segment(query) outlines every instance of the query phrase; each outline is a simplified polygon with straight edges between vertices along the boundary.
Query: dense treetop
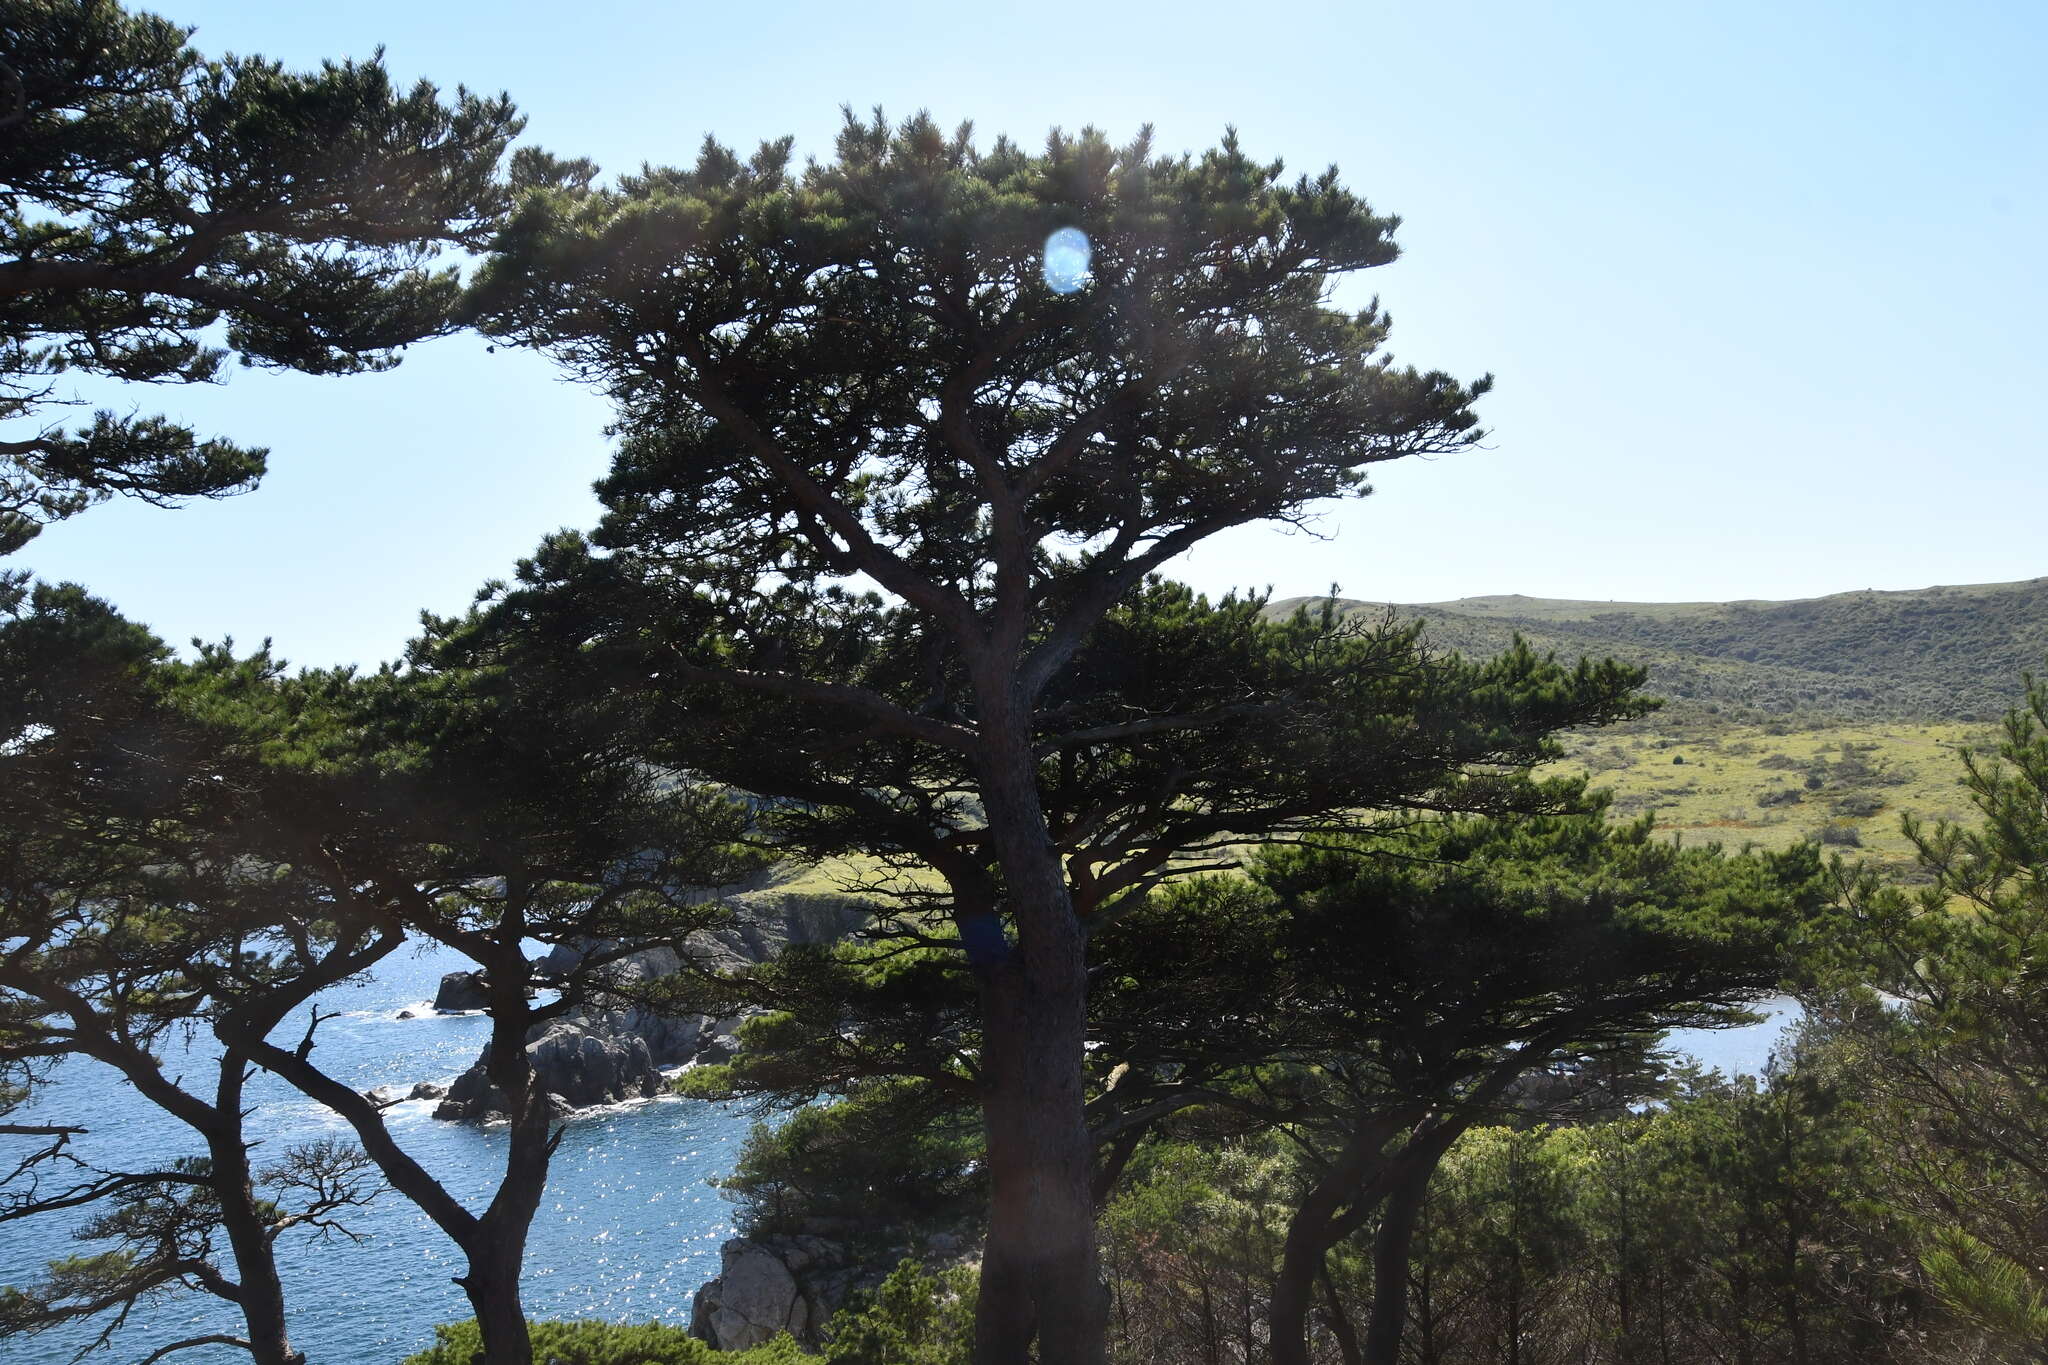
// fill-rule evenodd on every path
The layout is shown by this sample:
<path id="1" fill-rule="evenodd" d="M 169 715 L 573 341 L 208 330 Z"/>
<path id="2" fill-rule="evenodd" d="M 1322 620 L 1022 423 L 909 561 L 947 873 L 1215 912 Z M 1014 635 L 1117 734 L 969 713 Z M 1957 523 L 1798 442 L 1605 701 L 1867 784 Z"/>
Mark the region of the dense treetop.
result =
<path id="1" fill-rule="evenodd" d="M 1210 533 L 1247 520 L 1293 516 L 1310 500 L 1363 489 L 1361 466 L 1400 455 L 1460 448 L 1474 436 L 1469 403 L 1485 386 L 1392 367 L 1379 353 L 1388 322 L 1376 306 L 1353 315 L 1324 306 L 1330 277 L 1393 259 L 1393 226 L 1327 174 L 1286 183 L 1279 164 L 1252 161 L 1232 138 L 1200 157 L 1158 157 L 1145 136 L 1121 148 L 1094 132 L 1052 137 L 1038 156 L 1000 138 L 987 151 L 920 116 L 899 127 L 849 118 L 832 160 L 793 169 L 788 140 L 764 145 L 747 161 L 709 142 L 692 168 L 648 170 L 593 191 L 590 166 L 526 157 L 518 169 L 530 188 L 480 283 L 484 325 L 549 350 L 617 399 L 624 447 L 603 492 L 613 510 L 602 539 L 635 547 L 741 600 L 766 568 L 794 585 L 863 572 L 955 633 L 1043 634 L 1026 685 L 1041 686 L 1091 619 L 1145 574 Z M 1047 237 L 1068 226 L 1086 232 L 1093 254 L 1084 286 L 1062 294 L 1044 276 Z M 735 568 L 726 553 L 738 543 L 762 548 Z"/>
<path id="2" fill-rule="evenodd" d="M 448 102 L 428 82 L 399 90 L 378 58 L 298 73 L 256 56 L 207 60 L 184 43 L 191 30 L 150 15 L 130 15 L 109 0 L 5 0 L 0 10 L 0 418 L 12 427 L 0 443 L 0 547 L 16 548 L 44 524 L 113 493 L 163 500 L 238 491 L 261 475 L 264 451 L 197 436 L 165 418 L 100 414 L 70 432 L 52 418 L 74 402 L 54 385 L 65 370 L 154 383 L 215 380 L 228 361 L 331 375 L 390 367 L 405 344 L 446 331 L 461 282 L 437 257 L 444 246 L 480 243 L 506 202 L 496 162 L 520 123 L 508 99 L 460 92 Z"/>

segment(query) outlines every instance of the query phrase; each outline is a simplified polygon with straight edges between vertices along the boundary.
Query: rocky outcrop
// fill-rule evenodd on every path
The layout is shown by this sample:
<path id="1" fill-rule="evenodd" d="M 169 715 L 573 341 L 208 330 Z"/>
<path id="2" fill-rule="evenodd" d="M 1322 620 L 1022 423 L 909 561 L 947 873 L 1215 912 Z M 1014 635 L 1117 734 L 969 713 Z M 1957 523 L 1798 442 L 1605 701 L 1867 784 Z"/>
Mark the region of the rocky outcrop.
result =
<path id="1" fill-rule="evenodd" d="M 569 1110 L 659 1093 L 659 1069 L 697 1061 L 722 1061 L 734 1054 L 741 1017 L 671 1016 L 629 1002 L 633 986 L 678 972 L 683 962 L 675 949 L 661 946 L 633 954 L 605 967 L 622 1002 L 612 1009 L 590 1008 L 537 1028 L 528 1038 L 528 1053 L 543 1088 Z M 789 945 L 829 942 L 845 935 L 867 919 L 868 907 L 842 898 L 786 895 L 764 884 L 733 901 L 734 918 L 727 926 L 694 934 L 682 946 L 696 965 L 729 971 L 767 960 Z M 476 1121 L 503 1110 L 503 1100 L 484 1075 L 481 1058 L 451 1088 L 435 1117 Z M 435 1008 L 483 1008 L 479 973 L 452 973 L 443 979 Z M 586 955 L 608 944 L 556 945 L 536 964 L 547 974 L 562 976 L 574 970 Z M 477 1005 L 443 1005 L 443 998 L 466 999 L 464 980 L 478 988 Z"/>
<path id="2" fill-rule="evenodd" d="M 442 977 L 433 1004 L 435 1010 L 441 1012 L 475 1011 L 484 1009 L 488 1002 L 481 973 L 474 971 L 450 972 Z"/>
<path id="3" fill-rule="evenodd" d="M 786 1330 L 801 1340 L 813 1340 L 861 1277 L 843 1245 L 817 1236 L 800 1236 L 736 1238 L 723 1243 L 719 1276 L 700 1287 L 693 1301 L 690 1332 L 719 1350 L 736 1350 L 760 1344 Z"/>
<path id="4" fill-rule="evenodd" d="M 448 1094 L 449 1087 L 433 1082 L 418 1082 L 409 1091 L 397 1086 L 380 1086 L 360 1093 L 379 1108 L 385 1108 L 409 1100 L 440 1100 Z"/>
<path id="5" fill-rule="evenodd" d="M 699 1288 L 692 1305 L 691 1333 L 720 1350 L 737 1350 L 765 1343 L 784 1331 L 801 1336 L 814 1321 L 811 1308 L 787 1263 L 765 1245 L 744 1238 L 728 1240 L 721 1249 L 721 1275 Z"/>
<path id="6" fill-rule="evenodd" d="M 539 1026 L 528 1036 L 527 1053 L 534 1072 L 557 1113 L 638 1098 L 649 1098 L 658 1093 L 663 1079 L 643 1039 L 631 1034 L 619 1033 L 587 1020 L 564 1018 Z M 456 1079 L 434 1112 L 435 1118 L 479 1122 L 503 1115 L 507 1106 L 502 1091 L 492 1084 L 480 1061 Z"/>
<path id="7" fill-rule="evenodd" d="M 822 1329 L 857 1290 L 873 1290 L 903 1258 L 913 1256 L 933 1268 L 970 1261 L 978 1254 L 975 1247 L 958 1234 L 942 1232 L 929 1236 L 920 1253 L 915 1242 L 891 1246 L 866 1245 L 864 1253 L 835 1237 L 803 1234 L 738 1237 L 722 1244 L 720 1275 L 701 1286 L 693 1300 L 689 1332 L 719 1350 L 737 1350 L 760 1344 L 787 1330 L 805 1345 L 818 1345 Z"/>
<path id="8" fill-rule="evenodd" d="M 713 1020 L 701 1015 L 667 1016 L 638 1005 L 626 1004 L 616 1009 L 580 1011 L 576 1017 L 593 1029 L 637 1037 L 644 1041 L 656 1066 L 674 1066 L 695 1059 L 708 1038 Z M 682 964 L 673 948 L 659 947 L 631 955 L 607 966 L 606 971 L 622 994 L 630 995 L 635 986 L 673 974 Z M 585 953 L 599 945 L 585 945 L 582 949 L 558 944 L 537 964 L 543 971 L 562 976 L 575 969 Z"/>

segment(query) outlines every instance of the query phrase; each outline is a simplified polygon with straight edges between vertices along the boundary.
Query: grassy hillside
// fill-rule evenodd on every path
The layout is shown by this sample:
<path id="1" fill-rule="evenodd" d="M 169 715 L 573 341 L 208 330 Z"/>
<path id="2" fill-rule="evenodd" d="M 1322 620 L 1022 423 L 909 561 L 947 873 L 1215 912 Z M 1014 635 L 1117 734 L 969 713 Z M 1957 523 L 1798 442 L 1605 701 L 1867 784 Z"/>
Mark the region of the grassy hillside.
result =
<path id="1" fill-rule="evenodd" d="M 1649 668 L 1648 691 L 1667 699 L 1667 707 L 1640 722 L 1570 737 L 1565 770 L 1586 773 L 1615 794 L 1618 817 L 1651 812 L 1683 838 L 1780 847 L 1810 836 L 1877 858 L 1909 876 L 1909 848 L 1899 830 L 1899 814 L 1959 818 L 1969 814 L 1957 750 L 1995 745 L 1994 722 L 2020 698 L 2022 673 L 2048 662 L 2048 577 L 2016 583 L 1845 594 L 1788 602 L 1670 603 L 1589 602 L 1501 595 L 1411 606 L 1344 601 L 1339 609 L 1421 619 L 1434 646 L 1471 654 L 1492 654 L 1518 635 L 1562 657 L 1609 656 Z M 1273 603 L 1276 613 L 1315 598 Z"/>
<path id="2" fill-rule="evenodd" d="M 1673 701 L 1672 715 L 1720 715 L 1734 721 L 1790 720 L 1810 726 L 1895 721 L 1972 723 L 1996 720 L 2019 697 L 2021 671 L 2040 668 L 2048 655 L 2048 577 L 2016 583 L 1934 588 L 1907 592 L 1855 592 L 1797 601 L 1663 604 L 1577 601 L 1506 596 L 1394 607 L 1396 613 L 1425 621 L 1430 639 L 1439 647 L 1480 654 L 1496 652 L 1517 634 L 1564 657 L 1610 656 L 1643 664 L 1651 670 L 1650 690 Z M 1348 611 L 1384 611 L 1384 604 L 1346 602 Z M 1281 611 L 1311 599 L 1291 599 L 1273 606 Z"/>

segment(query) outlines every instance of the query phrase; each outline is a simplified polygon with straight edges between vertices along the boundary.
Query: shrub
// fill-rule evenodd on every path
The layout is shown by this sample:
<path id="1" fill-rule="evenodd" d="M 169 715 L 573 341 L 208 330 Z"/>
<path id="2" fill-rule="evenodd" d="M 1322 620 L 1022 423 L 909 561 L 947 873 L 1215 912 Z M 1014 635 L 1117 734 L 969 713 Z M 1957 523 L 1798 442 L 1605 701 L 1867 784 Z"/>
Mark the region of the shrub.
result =
<path id="1" fill-rule="evenodd" d="M 1835 816 L 1862 818 L 1874 815 L 1883 809 L 1886 803 L 1882 798 L 1870 793 L 1859 792 L 1847 794 L 1831 803 L 1830 810 Z"/>
<path id="2" fill-rule="evenodd" d="M 573 1365 L 802 1365 L 817 1359 L 803 1353 L 787 1333 L 761 1346 L 738 1352 L 720 1352 L 676 1326 L 657 1323 L 621 1324 L 587 1321 L 530 1323 L 534 1361 Z M 469 1365 L 482 1359 L 481 1337 L 474 1319 L 435 1327 L 435 1344 L 405 1360 L 402 1365 Z"/>
<path id="3" fill-rule="evenodd" d="M 794 1232 L 823 1219 L 883 1237 L 900 1228 L 923 1229 L 949 1226 L 972 1213 L 983 1195 L 983 1169 L 976 1161 L 979 1134 L 945 1109 L 945 1097 L 913 1084 L 892 1081 L 865 1084 L 846 1099 L 798 1110 L 778 1127 L 755 1125 L 731 1174 L 714 1182 L 740 1207 L 735 1220 L 744 1235 Z"/>
<path id="4" fill-rule="evenodd" d="M 825 1365 L 970 1365 L 977 1281 L 973 1270 L 955 1269 L 927 1275 L 915 1260 L 905 1258 L 871 1295 L 860 1295 L 834 1316 L 826 1332 Z"/>
<path id="5" fill-rule="evenodd" d="M 1800 791 L 1790 788 L 1773 788 L 1758 795 L 1756 799 L 1757 806 L 1765 808 L 1776 806 L 1800 803 L 1803 799 Z"/>
<path id="6" fill-rule="evenodd" d="M 1860 847 L 1862 842 L 1857 827 L 1847 820 L 1831 820 L 1822 826 L 1818 833 L 1819 840 L 1823 845 L 1853 847 Z"/>

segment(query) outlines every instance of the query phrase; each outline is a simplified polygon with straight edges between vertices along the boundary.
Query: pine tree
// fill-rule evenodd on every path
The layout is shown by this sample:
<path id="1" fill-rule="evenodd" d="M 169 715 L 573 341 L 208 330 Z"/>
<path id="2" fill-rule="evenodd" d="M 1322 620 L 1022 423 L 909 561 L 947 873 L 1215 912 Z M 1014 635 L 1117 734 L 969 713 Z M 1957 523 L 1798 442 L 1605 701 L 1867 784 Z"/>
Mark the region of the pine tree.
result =
<path id="1" fill-rule="evenodd" d="M 43 526 L 114 494 L 164 503 L 243 490 L 262 474 L 264 450 L 198 434 L 166 417 L 101 413 L 67 430 L 57 415 L 77 402 L 57 388 L 65 372 L 160 384 L 213 381 L 230 362 L 328 375 L 390 368 L 406 344 L 450 330 L 461 282 L 435 259 L 445 246 L 479 244 L 506 202 L 497 160 L 520 124 L 508 99 L 459 92 L 447 102 L 426 82 L 398 90 L 378 58 L 298 74 L 257 56 L 207 60 L 185 44 L 191 29 L 102 0 L 0 0 L 0 423 L 0 554 L 18 549 Z"/>
<path id="2" fill-rule="evenodd" d="M 1344 655 L 1360 690 L 1413 696 L 1348 723 L 1366 781 L 1425 800 L 1460 762 L 1539 752 L 1545 727 L 1612 714 L 1627 686 L 1525 657 L 1458 719 L 1448 674 L 1418 667 L 1415 641 L 1302 630 L 1303 670 L 1236 613 L 1238 635 L 1275 656 L 1249 696 L 1181 679 L 1213 677 L 1194 656 L 1081 662 L 1091 640 L 1155 570 L 1219 530 L 1302 516 L 1319 500 L 1366 492 L 1365 468 L 1400 456 L 1461 451 L 1478 436 L 1471 405 L 1487 387 L 1386 362 L 1387 316 L 1328 306 L 1338 278 L 1394 259 L 1393 226 L 1327 173 L 1291 181 L 1230 138 L 1197 158 L 1055 133 L 1035 156 L 1001 138 L 986 150 L 920 116 L 900 126 L 849 117 L 832 159 L 794 170 L 786 139 L 743 159 L 709 142 L 693 168 L 647 170 L 600 190 L 588 165 L 523 164 L 530 187 L 479 283 L 485 328 L 546 350 L 615 399 L 622 437 L 598 545 L 553 544 L 501 604 L 503 614 L 622 652 L 618 685 L 671 689 L 723 742 L 668 745 L 668 761 L 837 816 L 840 846 L 885 848 L 933 867 L 981 974 L 982 1088 L 993 1195 L 978 1314 L 979 1362 L 1099 1362 L 1105 1325 L 1092 1225 L 1092 1146 L 1082 1108 L 1086 938 L 1118 899 L 1096 884 L 1106 860 L 1132 890 L 1181 852 L 1213 842 L 1262 781 L 1284 792 L 1297 754 L 1320 776 L 1337 770 L 1342 739 L 1314 733 L 1297 679 L 1316 655 Z M 1283 737 L 1251 786 L 1204 788 L 1203 750 Z M 1143 771 L 1164 785 L 1117 787 L 1109 814 L 1062 803 L 1062 773 L 1115 783 Z M 1273 801 L 1270 828 L 1332 809 Z M 860 595 L 862 576 L 892 600 Z"/>

